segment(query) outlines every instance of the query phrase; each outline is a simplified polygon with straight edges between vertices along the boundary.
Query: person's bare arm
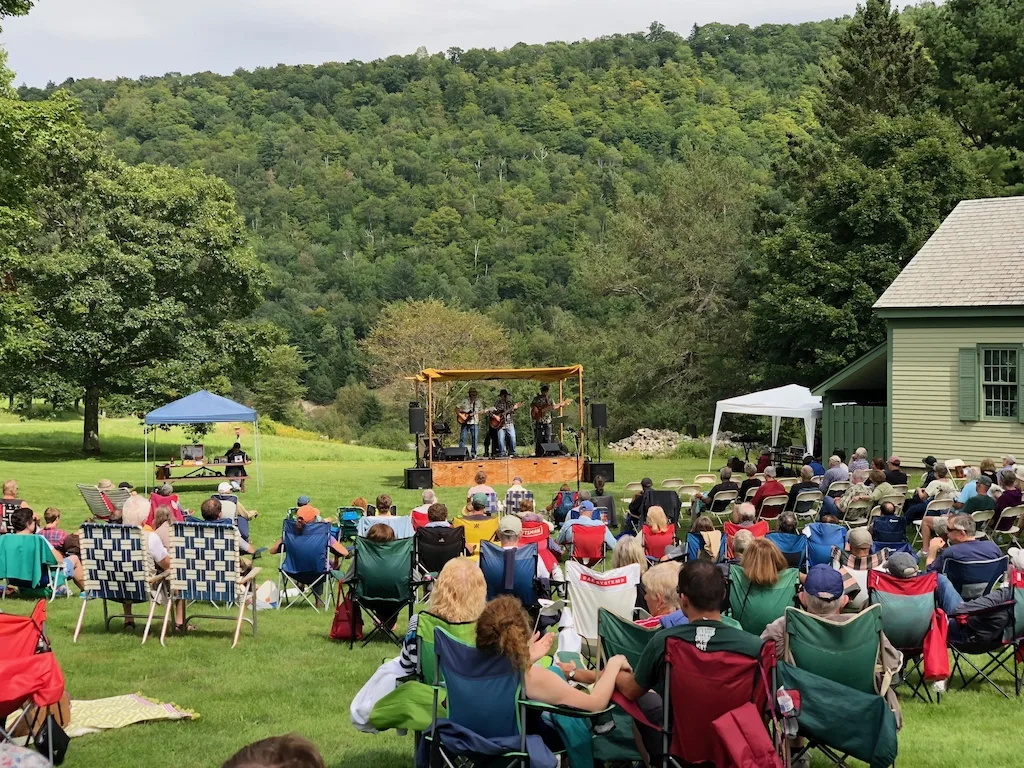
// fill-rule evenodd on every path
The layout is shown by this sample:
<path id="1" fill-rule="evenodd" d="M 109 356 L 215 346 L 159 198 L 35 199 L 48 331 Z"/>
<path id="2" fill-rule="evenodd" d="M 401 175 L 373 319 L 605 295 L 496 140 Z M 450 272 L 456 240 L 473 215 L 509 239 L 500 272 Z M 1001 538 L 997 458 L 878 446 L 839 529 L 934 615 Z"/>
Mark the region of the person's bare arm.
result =
<path id="1" fill-rule="evenodd" d="M 648 691 L 637 683 L 631 671 L 620 671 L 616 677 L 615 686 L 629 701 L 636 701 Z"/>
<path id="2" fill-rule="evenodd" d="M 926 562 L 926 566 L 930 566 L 937 558 L 939 553 L 945 546 L 945 541 L 940 537 L 935 537 L 930 541 Z"/>
<path id="3" fill-rule="evenodd" d="M 541 667 L 531 667 L 526 676 L 526 692 L 530 699 L 557 706 L 567 706 L 586 711 L 597 712 L 607 708 L 616 686 L 616 676 L 626 663 L 624 657 L 617 656 L 610 659 L 606 667 L 606 673 L 597 682 L 589 694 L 570 685 L 560 677 Z"/>

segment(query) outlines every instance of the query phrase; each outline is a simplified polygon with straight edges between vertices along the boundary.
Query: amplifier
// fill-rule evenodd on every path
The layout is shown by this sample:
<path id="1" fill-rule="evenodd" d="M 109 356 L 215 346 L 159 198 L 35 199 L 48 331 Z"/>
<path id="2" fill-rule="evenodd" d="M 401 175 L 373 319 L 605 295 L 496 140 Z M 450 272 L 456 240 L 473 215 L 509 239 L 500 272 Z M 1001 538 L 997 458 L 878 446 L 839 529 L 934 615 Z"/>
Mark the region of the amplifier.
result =
<path id="1" fill-rule="evenodd" d="M 611 462 L 593 462 L 588 460 L 584 462 L 583 469 L 583 482 L 592 483 L 595 476 L 601 475 L 607 483 L 614 483 L 614 464 Z"/>
<path id="2" fill-rule="evenodd" d="M 432 470 L 429 468 L 407 468 L 405 471 L 405 489 L 427 489 L 432 488 Z"/>

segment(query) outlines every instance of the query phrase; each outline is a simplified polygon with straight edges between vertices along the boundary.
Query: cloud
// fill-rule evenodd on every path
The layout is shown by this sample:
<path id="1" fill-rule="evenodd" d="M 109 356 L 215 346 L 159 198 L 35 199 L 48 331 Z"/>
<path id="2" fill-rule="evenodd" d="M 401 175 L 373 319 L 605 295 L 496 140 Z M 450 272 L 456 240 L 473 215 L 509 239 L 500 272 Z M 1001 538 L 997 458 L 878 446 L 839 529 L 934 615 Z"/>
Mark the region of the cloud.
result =
<path id="1" fill-rule="evenodd" d="M 816 20 L 854 12 L 855 0 L 782 0 L 768 4 L 751 0 L 691 0 L 685 3 L 666 0 L 535 0 L 371 0 L 367 2 L 327 0 L 181 0 L 171 4 L 131 0 L 40 0 L 28 17 L 5 20 L 0 40 L 8 50 L 18 81 L 36 85 L 69 78 L 159 75 L 172 71 L 187 73 L 210 70 L 227 74 L 238 68 L 359 59 L 370 60 L 389 55 L 410 53 L 422 44 L 433 53 L 453 46 L 506 48 L 518 42 L 539 43 L 555 40 L 576 40 L 645 29 L 653 19 L 684 35 L 696 23 L 782 23 Z"/>

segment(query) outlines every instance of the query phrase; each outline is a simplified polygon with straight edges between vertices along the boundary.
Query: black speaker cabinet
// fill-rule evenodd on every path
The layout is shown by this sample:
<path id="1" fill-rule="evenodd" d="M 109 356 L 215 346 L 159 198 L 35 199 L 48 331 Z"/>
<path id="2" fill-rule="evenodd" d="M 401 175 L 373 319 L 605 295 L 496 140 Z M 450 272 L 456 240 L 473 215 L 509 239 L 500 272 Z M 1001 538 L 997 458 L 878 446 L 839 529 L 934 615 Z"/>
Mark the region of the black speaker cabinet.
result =
<path id="1" fill-rule="evenodd" d="M 464 446 L 462 447 L 456 446 L 454 447 L 444 448 L 441 453 L 441 460 L 446 461 L 468 461 L 470 458 L 470 449 Z"/>
<path id="2" fill-rule="evenodd" d="M 541 450 L 541 456 L 557 456 L 562 455 L 561 445 L 556 442 L 546 442 L 540 444 Z"/>
<path id="3" fill-rule="evenodd" d="M 409 430 L 410 434 L 423 434 L 426 432 L 425 409 L 421 408 L 409 408 Z"/>
<path id="4" fill-rule="evenodd" d="M 614 483 L 614 464 L 611 462 L 599 462 L 585 461 L 583 467 L 583 481 L 589 483 L 593 483 L 594 477 L 601 475 L 607 483 Z"/>
<path id="5" fill-rule="evenodd" d="M 407 468 L 405 471 L 405 489 L 427 489 L 432 488 L 432 470 L 429 468 Z"/>
<path id="6" fill-rule="evenodd" d="M 591 428 L 596 429 L 607 429 L 607 406 L 603 403 L 591 403 Z"/>

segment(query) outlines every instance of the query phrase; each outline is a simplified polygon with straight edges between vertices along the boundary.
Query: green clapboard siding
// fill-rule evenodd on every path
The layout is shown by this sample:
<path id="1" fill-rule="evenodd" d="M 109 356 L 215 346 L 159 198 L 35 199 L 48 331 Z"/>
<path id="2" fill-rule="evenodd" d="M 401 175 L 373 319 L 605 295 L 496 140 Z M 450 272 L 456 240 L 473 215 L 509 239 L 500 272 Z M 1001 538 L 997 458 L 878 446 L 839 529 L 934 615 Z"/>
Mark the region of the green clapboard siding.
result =
<path id="1" fill-rule="evenodd" d="M 827 421 L 823 426 L 823 452 L 827 456 L 834 448 L 841 448 L 846 451 L 848 460 L 856 448 L 863 447 L 867 449 L 869 459 L 876 456 L 886 458 L 889 454 L 889 448 L 886 442 L 887 428 L 887 407 L 881 406 L 841 405 L 827 409 L 823 416 Z"/>

